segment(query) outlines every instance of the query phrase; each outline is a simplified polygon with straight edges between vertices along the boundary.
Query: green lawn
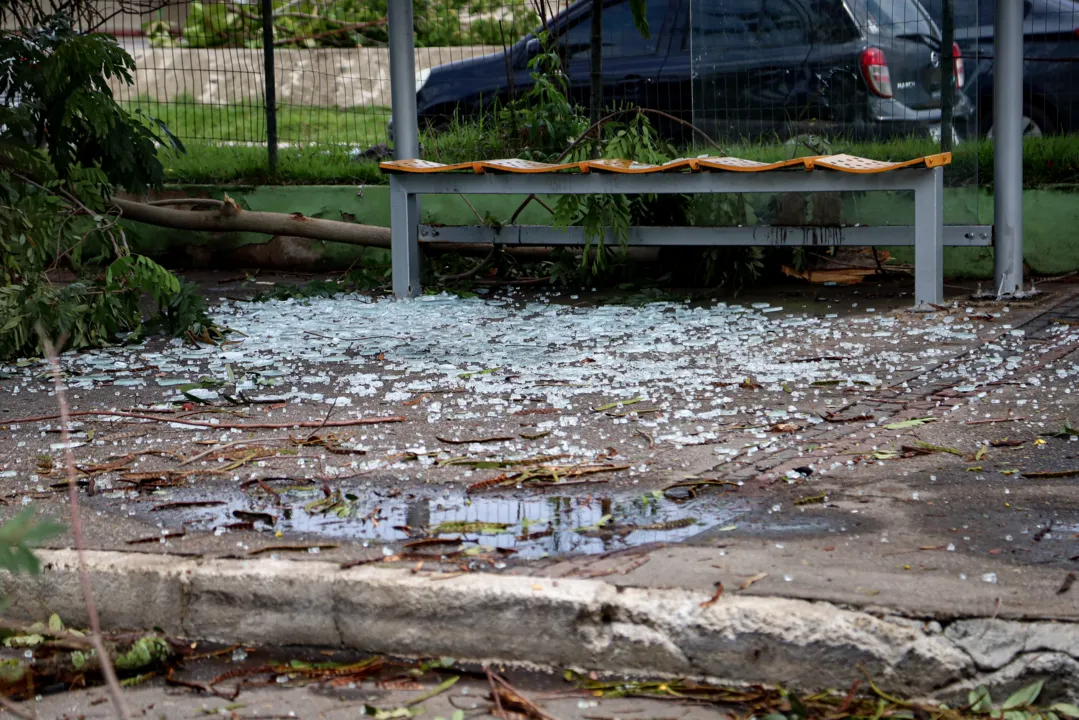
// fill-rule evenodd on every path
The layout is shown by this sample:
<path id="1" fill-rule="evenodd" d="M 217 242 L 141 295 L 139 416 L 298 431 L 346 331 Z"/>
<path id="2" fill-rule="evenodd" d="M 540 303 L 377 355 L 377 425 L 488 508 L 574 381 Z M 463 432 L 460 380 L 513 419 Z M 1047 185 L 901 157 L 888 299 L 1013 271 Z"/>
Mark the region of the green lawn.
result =
<path id="1" fill-rule="evenodd" d="M 185 143 L 187 152 L 180 154 L 164 152 L 160 154 L 168 182 L 182 184 L 297 184 L 320 185 L 351 184 L 383 184 L 387 181 L 373 161 L 356 161 L 350 153 L 350 148 L 337 144 L 280 148 L 278 156 L 278 172 L 276 177 L 270 177 L 267 168 L 267 149 L 261 146 L 227 145 L 195 141 Z"/>
<path id="2" fill-rule="evenodd" d="M 354 159 L 355 150 L 386 142 L 387 108 L 360 108 L 345 110 L 321 107 L 282 107 L 278 115 L 279 151 L 278 175 L 269 177 L 265 144 L 265 120 L 262 108 L 256 105 L 202 105 L 191 102 L 162 103 L 146 100 L 129 103 L 129 107 L 161 119 L 187 146 L 186 154 L 161 154 L 169 181 L 179 183 L 236 184 L 270 182 L 281 184 L 375 184 L 387 182 L 373 162 Z M 518 151 L 501 146 L 503 133 L 489 124 L 455 123 L 446 132 L 426 132 L 421 139 L 427 159 L 448 163 L 515 156 Z M 1027 139 L 1024 144 L 1024 181 L 1028 188 L 1079 183 L 1079 135 Z M 947 185 L 992 185 L 993 151 L 991 142 L 979 141 L 960 144 L 945 174 Z M 826 152 L 845 153 L 881 160 L 903 160 L 938 152 L 937 146 L 927 139 L 910 138 L 874 143 L 833 142 Z M 725 154 L 762 161 L 773 161 L 799 155 L 819 154 L 807 148 L 775 143 L 725 145 Z M 717 154 L 713 148 L 683 148 L 682 155 Z"/>
<path id="3" fill-rule="evenodd" d="M 145 99 L 124 103 L 129 110 L 140 109 L 144 114 L 161 119 L 183 142 L 196 141 L 219 143 L 264 143 L 266 139 L 266 121 L 264 107 L 258 103 L 221 105 L 199 104 L 188 98 L 182 98 L 174 102 L 161 102 Z M 332 107 L 299 107 L 285 105 L 278 110 L 277 121 L 279 143 L 336 143 L 365 147 L 386 142 L 386 127 L 390 113 L 389 108 L 375 107 L 344 109 Z"/>

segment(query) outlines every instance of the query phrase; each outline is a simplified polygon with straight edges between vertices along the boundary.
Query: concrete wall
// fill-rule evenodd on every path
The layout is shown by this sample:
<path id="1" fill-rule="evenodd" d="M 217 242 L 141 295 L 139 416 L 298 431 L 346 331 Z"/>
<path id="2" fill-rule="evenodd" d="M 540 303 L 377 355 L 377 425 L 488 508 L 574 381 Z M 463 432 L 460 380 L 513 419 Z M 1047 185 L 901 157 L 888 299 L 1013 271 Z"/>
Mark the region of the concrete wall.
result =
<path id="1" fill-rule="evenodd" d="M 275 238 L 271 244 L 267 236 L 243 233 L 209 235 L 136 225 L 136 246 L 141 252 L 162 255 L 203 267 L 230 264 L 245 267 L 270 267 L 300 269 L 349 267 L 360 255 L 359 247 L 290 238 Z M 254 188 L 188 188 L 183 195 L 218 197 L 225 191 L 246 209 L 282 212 L 299 212 L 311 217 L 350 221 L 389 227 L 388 187 L 365 187 L 360 195 L 354 186 L 267 186 Z M 1025 260 L 1035 274 L 1053 275 L 1079 271 L 1079 188 L 1033 189 L 1024 191 Z M 913 221 L 913 198 L 901 193 L 876 193 L 859 196 L 847 195 L 843 213 L 845 223 L 908 224 Z M 945 190 L 945 223 L 992 223 L 992 196 L 988 191 L 975 188 L 949 188 Z M 989 279 L 993 274 L 993 250 L 987 247 L 945 249 L 945 274 L 952 278 Z M 476 215 L 459 196 L 426 196 L 422 202 L 422 222 L 452 225 L 477 224 Z M 468 198 L 480 215 L 507 219 L 525 197 L 477 195 Z M 519 217 L 520 224 L 549 224 L 551 215 L 534 202 Z M 913 262 L 913 247 L 887 248 L 899 262 Z"/>
<path id="2" fill-rule="evenodd" d="M 111 86 L 118 100 L 134 100 L 143 96 L 160 101 L 173 101 L 187 97 L 204 104 L 262 104 L 264 83 L 263 51 L 259 49 L 225 48 L 199 49 L 150 47 L 141 39 L 127 39 L 123 43 L 133 57 L 137 68 L 132 86 L 116 80 Z M 275 49 L 275 82 L 278 104 L 348 108 L 371 106 L 390 107 L 389 61 L 387 48 L 351 48 L 347 49 Z M 500 52 L 502 48 L 491 46 L 468 46 L 447 48 L 419 48 L 416 52 L 416 71 L 448 62 Z"/>

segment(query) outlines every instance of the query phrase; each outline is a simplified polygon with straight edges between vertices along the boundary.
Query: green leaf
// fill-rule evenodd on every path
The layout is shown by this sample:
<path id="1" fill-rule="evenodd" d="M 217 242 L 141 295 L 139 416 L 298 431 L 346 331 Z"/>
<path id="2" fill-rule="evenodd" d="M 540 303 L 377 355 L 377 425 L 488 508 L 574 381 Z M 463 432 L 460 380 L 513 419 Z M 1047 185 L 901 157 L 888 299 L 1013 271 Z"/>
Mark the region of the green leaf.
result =
<path id="1" fill-rule="evenodd" d="M 159 663 L 168 658 L 170 651 L 167 641 L 157 636 L 147 636 L 135 641 L 127 652 L 118 655 L 115 660 L 115 666 L 121 670 L 140 670 Z"/>
<path id="2" fill-rule="evenodd" d="M 462 678 L 458 674 L 448 678 L 437 686 L 407 701 L 406 706 L 411 707 L 424 702 L 448 690 Z"/>
<path id="3" fill-rule="evenodd" d="M 9 647 L 33 647 L 45 642 L 45 637 L 36 633 L 12 636 L 5 639 L 5 645 Z"/>
<path id="4" fill-rule="evenodd" d="M 55 632 L 64 632 L 64 626 L 60 616 L 56 614 L 52 614 L 49 619 L 48 624 L 49 630 Z"/>
<path id="5" fill-rule="evenodd" d="M 48 520 L 36 522 L 34 509 L 26 509 L 0 527 L 0 568 L 13 572 L 25 572 L 31 574 L 40 573 L 40 564 L 29 546 L 43 541 L 62 533 L 65 527 Z"/>
<path id="6" fill-rule="evenodd" d="M 795 694 L 790 694 L 788 698 L 791 708 L 791 718 L 805 719 L 809 717 L 809 712 L 799 698 Z"/>
<path id="7" fill-rule="evenodd" d="M 1052 711 L 1071 718 L 1079 718 L 1079 705 L 1067 703 L 1057 703 L 1048 708 Z"/>
<path id="8" fill-rule="evenodd" d="M 1003 703 L 1002 708 L 1004 711 L 1020 708 L 1026 708 L 1033 704 L 1042 690 L 1044 683 L 1042 679 L 1015 692 Z"/>
<path id="9" fill-rule="evenodd" d="M 971 691 L 968 696 L 968 703 L 972 712 L 981 713 L 988 713 L 992 708 L 992 701 L 990 693 L 987 687 L 983 685 L 979 685 L 978 687 Z"/>

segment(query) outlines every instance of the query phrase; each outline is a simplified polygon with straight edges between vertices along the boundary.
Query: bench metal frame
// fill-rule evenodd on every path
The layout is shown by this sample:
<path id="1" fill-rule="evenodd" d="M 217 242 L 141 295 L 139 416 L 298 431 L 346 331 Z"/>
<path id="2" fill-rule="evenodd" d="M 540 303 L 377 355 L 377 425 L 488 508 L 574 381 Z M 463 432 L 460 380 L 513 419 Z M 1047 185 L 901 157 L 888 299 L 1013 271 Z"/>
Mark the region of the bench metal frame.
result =
<path id="1" fill-rule="evenodd" d="M 420 196 L 427 194 L 663 194 L 876 191 L 913 191 L 915 199 L 915 225 L 848 228 L 790 228 L 768 227 L 740 228 L 631 228 L 630 241 L 632 245 L 913 245 L 915 249 L 915 305 L 943 302 L 943 249 L 946 243 L 943 222 L 943 167 L 860 174 L 826 170 L 779 170 L 743 173 L 719 171 L 656 174 L 572 173 L 501 174 L 437 173 L 399 173 L 390 175 L 393 292 L 397 298 L 416 297 L 420 292 L 420 234 L 426 242 L 492 242 L 509 245 L 562 245 L 583 243 L 583 232 L 578 228 L 563 230 L 551 227 L 447 228 L 420 225 Z M 992 228 L 980 226 L 952 226 L 947 245 L 990 245 Z"/>
<path id="2" fill-rule="evenodd" d="M 393 228 L 393 283 L 396 296 L 409 297 L 419 293 L 419 193 L 615 192 L 749 192 L 913 189 L 916 194 L 916 217 L 911 244 L 916 247 L 916 300 L 938 302 L 942 294 L 942 248 L 944 244 L 991 244 L 995 246 L 995 282 L 998 293 L 1007 296 L 1023 289 L 1022 187 L 1023 42 L 1022 5 L 1012 0 L 996 0 L 994 47 L 995 86 L 994 103 L 995 146 L 994 229 L 977 226 L 975 230 L 942 227 L 942 169 L 892 171 L 877 175 L 807 174 L 813 179 L 792 180 L 793 174 L 727 175 L 662 176 L 659 182 L 649 177 L 592 175 L 573 178 L 553 176 L 505 176 L 469 178 L 462 176 L 431 178 L 398 176 L 391 179 Z M 394 0 L 389 3 L 388 28 L 395 158 L 420 158 L 416 99 L 412 0 Z M 717 244 L 735 244 L 731 238 L 749 239 L 744 244 L 775 244 L 759 241 L 744 228 L 716 229 Z M 527 241 L 552 245 L 556 236 L 528 231 Z M 657 238 L 654 229 L 641 228 L 637 238 Z M 787 244 L 791 234 L 778 230 Z M 847 229 L 833 231 L 856 236 Z M 866 245 L 878 244 L 874 238 Z M 796 234 L 801 228 L 788 229 Z"/>

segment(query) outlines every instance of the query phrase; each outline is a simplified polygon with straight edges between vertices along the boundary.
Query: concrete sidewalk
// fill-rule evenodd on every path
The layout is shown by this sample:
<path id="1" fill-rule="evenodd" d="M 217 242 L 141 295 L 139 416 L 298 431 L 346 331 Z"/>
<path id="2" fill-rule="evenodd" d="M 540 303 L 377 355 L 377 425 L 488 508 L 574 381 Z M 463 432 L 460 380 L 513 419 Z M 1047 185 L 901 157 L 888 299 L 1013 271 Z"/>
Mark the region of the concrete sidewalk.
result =
<path id="1" fill-rule="evenodd" d="M 310 423 L 314 427 L 234 432 L 172 423 L 80 416 L 77 458 L 97 487 L 83 499 L 94 583 L 104 622 L 231 642 L 314 645 L 407 655 L 447 654 L 467 659 L 816 687 L 850 685 L 860 664 L 896 693 L 951 697 L 981 681 L 1008 686 L 1047 676 L 1051 693 L 1079 697 L 1079 488 L 1079 441 L 1059 432 L 1068 419 L 1079 425 L 1079 296 L 1074 285 L 1057 285 L 1038 303 L 1008 307 L 964 301 L 929 315 L 912 315 L 893 301 L 828 288 L 828 298 L 750 299 L 744 309 L 654 305 L 642 308 L 574 307 L 578 299 L 513 298 L 504 313 L 486 301 L 443 301 L 421 316 L 404 305 L 271 304 L 239 307 L 225 318 L 248 334 L 242 345 L 206 351 L 156 346 L 67 358 L 77 410 L 140 407 L 143 415 L 161 411 L 183 379 L 218 378 L 188 392 L 204 395 L 212 407 L 191 405 L 187 421 Z M 55 437 L 44 420 L 0 429 L 9 515 L 27 504 L 63 516 Z M 14 613 L 37 617 L 48 608 L 76 625 L 83 620 L 73 555 L 62 543 L 41 555 L 49 566 L 43 578 L 4 578 Z M 28 366 L 0 381 L 1 422 L 51 411 L 47 388 Z M 330 421 L 399 416 L 403 423 L 333 427 Z M 226 404 L 250 378 L 244 397 L 272 396 L 256 405 Z"/>

